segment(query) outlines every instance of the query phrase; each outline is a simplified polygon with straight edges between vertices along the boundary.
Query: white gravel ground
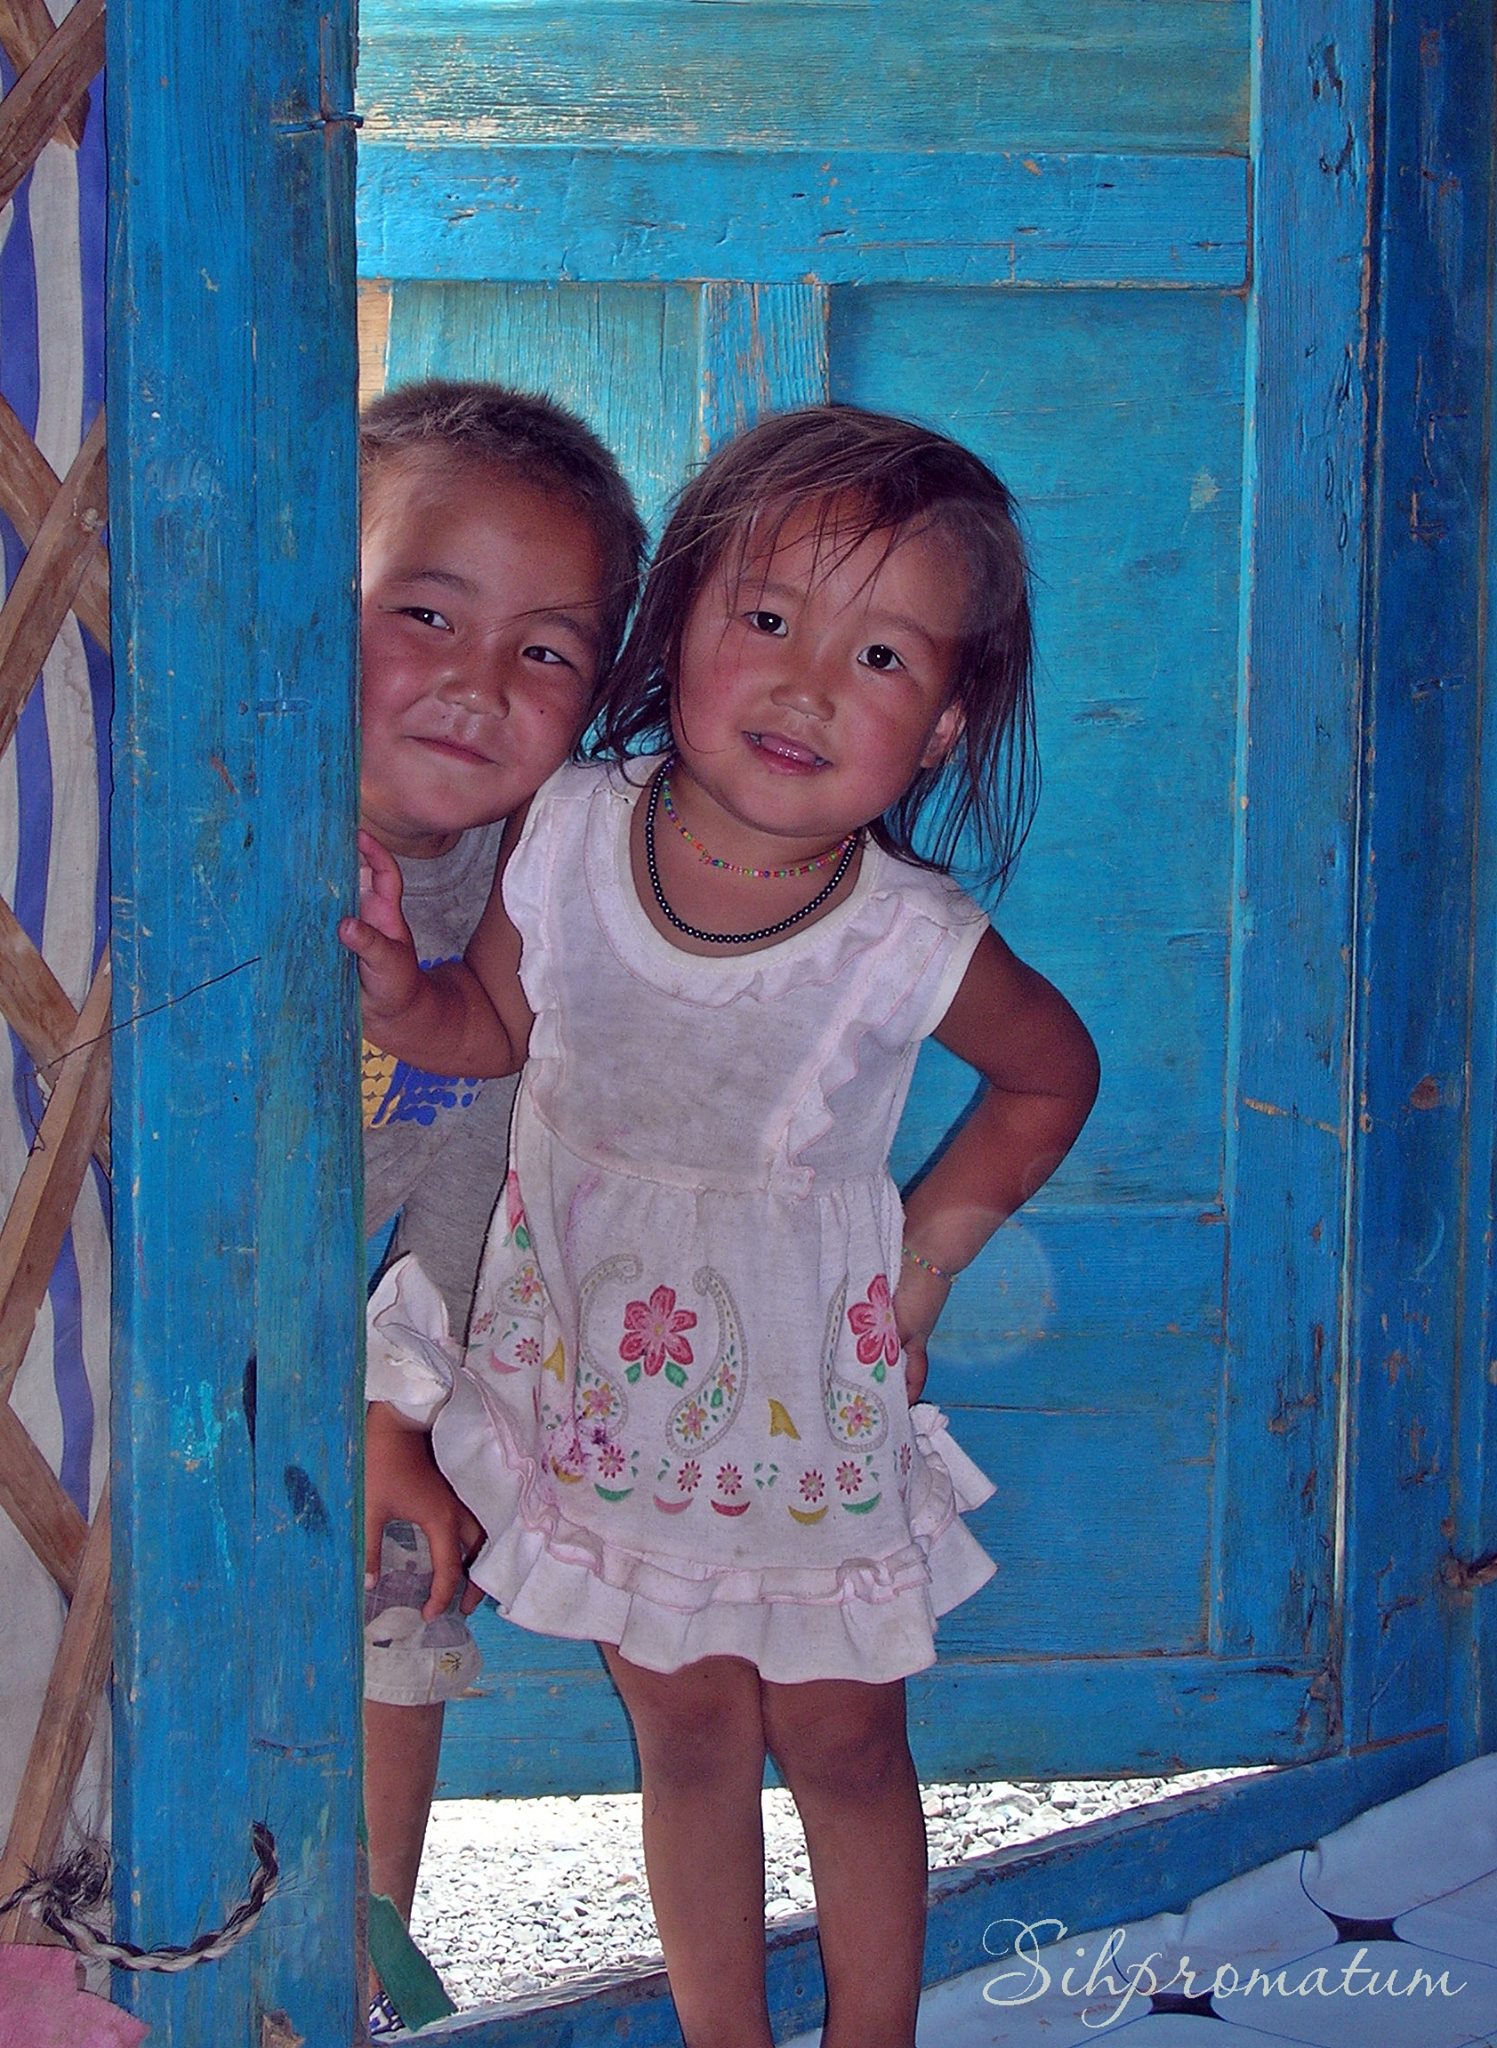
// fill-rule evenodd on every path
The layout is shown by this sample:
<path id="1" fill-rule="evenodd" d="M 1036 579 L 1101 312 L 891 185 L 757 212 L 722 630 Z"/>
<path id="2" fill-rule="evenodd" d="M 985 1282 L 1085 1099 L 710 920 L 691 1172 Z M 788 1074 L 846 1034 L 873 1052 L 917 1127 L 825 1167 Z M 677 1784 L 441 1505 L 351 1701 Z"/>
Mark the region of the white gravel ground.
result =
<path id="1" fill-rule="evenodd" d="M 498 2001 L 620 1965 L 661 1961 L 641 1859 L 638 1795 L 439 1802 L 434 1808 L 411 1929 L 461 2009 Z M 1152 1779 L 928 1785 L 924 1793 L 932 1869 L 950 1865 L 1238 1774 L 1219 1771 Z M 788 1793 L 775 1789 L 764 1793 L 768 1918 L 772 1921 L 810 1909 L 813 1903 L 803 1837 Z"/>

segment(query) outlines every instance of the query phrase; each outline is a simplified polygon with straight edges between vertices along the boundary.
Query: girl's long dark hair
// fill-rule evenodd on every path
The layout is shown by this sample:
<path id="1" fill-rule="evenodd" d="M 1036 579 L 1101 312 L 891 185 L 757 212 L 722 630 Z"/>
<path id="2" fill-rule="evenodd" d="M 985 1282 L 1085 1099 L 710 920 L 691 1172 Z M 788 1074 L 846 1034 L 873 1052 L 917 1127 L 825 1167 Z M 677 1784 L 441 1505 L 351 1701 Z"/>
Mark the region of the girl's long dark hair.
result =
<path id="1" fill-rule="evenodd" d="M 786 520 L 808 503 L 818 505 L 834 556 L 851 552 L 870 536 L 885 535 L 888 548 L 924 532 L 949 541 L 970 592 L 952 695 L 963 711 L 963 729 L 946 762 L 920 771 L 910 788 L 870 829 L 875 840 L 894 856 L 945 871 L 954 864 L 960 842 L 1001 885 L 1018 853 L 1032 816 L 1038 781 L 1031 674 L 1033 649 L 1028 566 L 1013 499 L 1004 484 L 974 455 L 943 435 L 894 417 L 834 403 L 772 416 L 720 449 L 680 494 L 654 559 L 629 637 L 606 687 L 586 752 L 596 759 L 670 747 L 673 686 L 683 632 L 694 598 L 731 549 L 740 569 L 768 557 Z M 915 826 L 929 812 L 918 850 Z M 945 801 L 930 809 L 939 788 Z"/>

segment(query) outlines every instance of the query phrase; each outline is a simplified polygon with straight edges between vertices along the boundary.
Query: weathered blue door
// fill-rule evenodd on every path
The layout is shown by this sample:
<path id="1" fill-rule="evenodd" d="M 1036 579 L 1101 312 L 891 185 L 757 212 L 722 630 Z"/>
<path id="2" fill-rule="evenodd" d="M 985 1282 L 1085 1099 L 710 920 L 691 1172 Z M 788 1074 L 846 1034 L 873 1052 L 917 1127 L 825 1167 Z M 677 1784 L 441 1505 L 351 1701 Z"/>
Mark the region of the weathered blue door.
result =
<path id="1" fill-rule="evenodd" d="M 931 1388 L 999 1489 L 978 1530 L 1001 1570 L 944 1628 L 942 1662 L 911 1693 L 926 1774 L 1113 1771 L 1312 1756 L 1377 1731 L 1340 1718 L 1337 1531 L 1346 1466 L 1337 1406 L 1348 1323 L 1348 1176 L 1358 1137 L 1353 1034 L 1367 336 L 1364 297 L 1372 10 L 1223 0 L 1069 0 L 933 6 L 917 0 L 495 5 L 364 0 L 361 28 L 361 264 L 374 375 L 482 374 L 549 389 L 578 406 L 619 450 L 652 513 L 707 445 L 759 410 L 828 395 L 923 418 L 972 444 L 1011 483 L 1026 511 L 1038 571 L 1044 800 L 1000 927 L 1074 998 L 1099 1038 L 1106 1078 L 1092 1126 L 1058 1179 L 961 1282 L 942 1331 Z M 590 1789 L 633 1781 L 627 1733 L 595 1655 L 491 1627 L 489 1698 L 450 1717 L 448 1790 Z M 937 1050 L 924 1059 L 899 1146 L 912 1170 L 963 1105 L 968 1079 Z M 1440 1717 L 1402 1659 L 1391 1723 L 1406 1730 Z"/>

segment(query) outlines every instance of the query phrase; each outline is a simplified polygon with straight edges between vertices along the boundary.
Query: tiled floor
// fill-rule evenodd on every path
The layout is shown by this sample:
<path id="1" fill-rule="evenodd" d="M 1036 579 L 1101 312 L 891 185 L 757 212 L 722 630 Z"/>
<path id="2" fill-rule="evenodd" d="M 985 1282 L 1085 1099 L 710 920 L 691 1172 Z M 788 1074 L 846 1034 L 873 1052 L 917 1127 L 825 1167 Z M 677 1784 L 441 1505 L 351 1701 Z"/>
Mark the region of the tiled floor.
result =
<path id="1" fill-rule="evenodd" d="M 919 2048 L 1088 2048 L 1099 2041 L 1143 2048 L 1497 2048 L 1497 1755 L 1473 1762 L 1362 1816 L 1309 1850 L 1291 1853 L 1196 1900 L 1187 1910 L 1025 1951 L 934 1989 L 922 2001 Z M 818 2036 L 806 2035 L 790 2048 L 814 2048 Z"/>

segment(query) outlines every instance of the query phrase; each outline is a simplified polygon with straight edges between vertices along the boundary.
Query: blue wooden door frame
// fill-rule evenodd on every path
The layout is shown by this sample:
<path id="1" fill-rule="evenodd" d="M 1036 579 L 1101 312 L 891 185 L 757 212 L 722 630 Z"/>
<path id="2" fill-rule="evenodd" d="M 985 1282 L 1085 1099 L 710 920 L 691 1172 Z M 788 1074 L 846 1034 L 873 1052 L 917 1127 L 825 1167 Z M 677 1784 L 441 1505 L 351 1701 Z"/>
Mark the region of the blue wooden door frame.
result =
<path id="1" fill-rule="evenodd" d="M 347 15 L 237 1 L 206 16 L 156 0 L 114 0 L 108 59 L 114 203 L 110 410 L 119 715 L 116 745 L 118 1909 L 133 1939 L 174 1941 L 216 1918 L 244 1881 L 249 1818 L 269 1819 L 291 1879 L 253 1939 L 220 1965 L 126 1989 L 163 2042 L 261 2045 L 260 2014 L 281 2010 L 315 2048 L 353 2038 L 359 1999 L 355 1960 L 355 1132 L 351 1002 L 330 929 L 352 881 L 353 339 Z M 1336 1224 L 1313 1239 L 1288 1212 L 1254 1248 L 1228 1315 L 1249 1353 L 1268 1329 L 1301 1512 L 1336 1552 L 1335 1603 L 1299 1641 L 1252 1581 L 1254 1518 L 1284 1513 L 1282 1486 L 1223 1418 L 1249 1506 L 1225 1538 L 1244 1653 L 1320 1670 L 1327 1760 L 1175 1814 L 944 1884 L 931 1929 L 936 1974 L 980 1960 L 986 1884 L 1021 1881 L 1074 1928 L 1163 1907 L 1494 1740 L 1492 1587 L 1475 1583 L 1493 1544 L 1490 1240 L 1494 1087 L 1491 746 L 1489 528 L 1469 503 L 1489 482 L 1492 54 L 1481 5 L 1448 0 L 1421 22 L 1350 0 L 1269 0 L 1257 49 L 1252 271 L 1259 520 L 1250 538 L 1248 801 L 1270 805 L 1275 750 L 1328 751 L 1327 815 L 1280 818 L 1276 834 L 1325 844 L 1324 886 L 1239 935 L 1238 972 L 1275 977 L 1276 1039 L 1236 1049 L 1234 1170 L 1308 1192 Z M 655 1986 L 561 2013 L 452 2022 L 441 2035 L 470 2043 L 674 2039 Z M 1360 952 L 1337 1014 L 1305 1014 L 1288 962 L 1357 929 Z M 814 1970 L 804 1934 L 776 1945 L 776 2009 L 798 2025 L 814 2015 Z"/>
<path id="2" fill-rule="evenodd" d="M 249 1878 L 251 1819 L 270 1824 L 284 1875 L 260 1928 L 222 1961 L 175 1976 L 116 1976 L 116 1995 L 150 2023 L 152 2048 L 263 2048 L 262 2015 L 287 2015 L 286 2041 L 351 2042 L 362 2009 L 355 1966 L 358 1638 L 354 1458 L 362 1417 L 354 1003 L 332 930 L 354 886 L 355 516 L 351 4 L 109 0 L 107 74 L 112 219 L 108 383 L 114 622 L 115 1296 L 116 1844 L 118 1926 L 137 1944 L 179 1942 L 220 1921 Z"/>

